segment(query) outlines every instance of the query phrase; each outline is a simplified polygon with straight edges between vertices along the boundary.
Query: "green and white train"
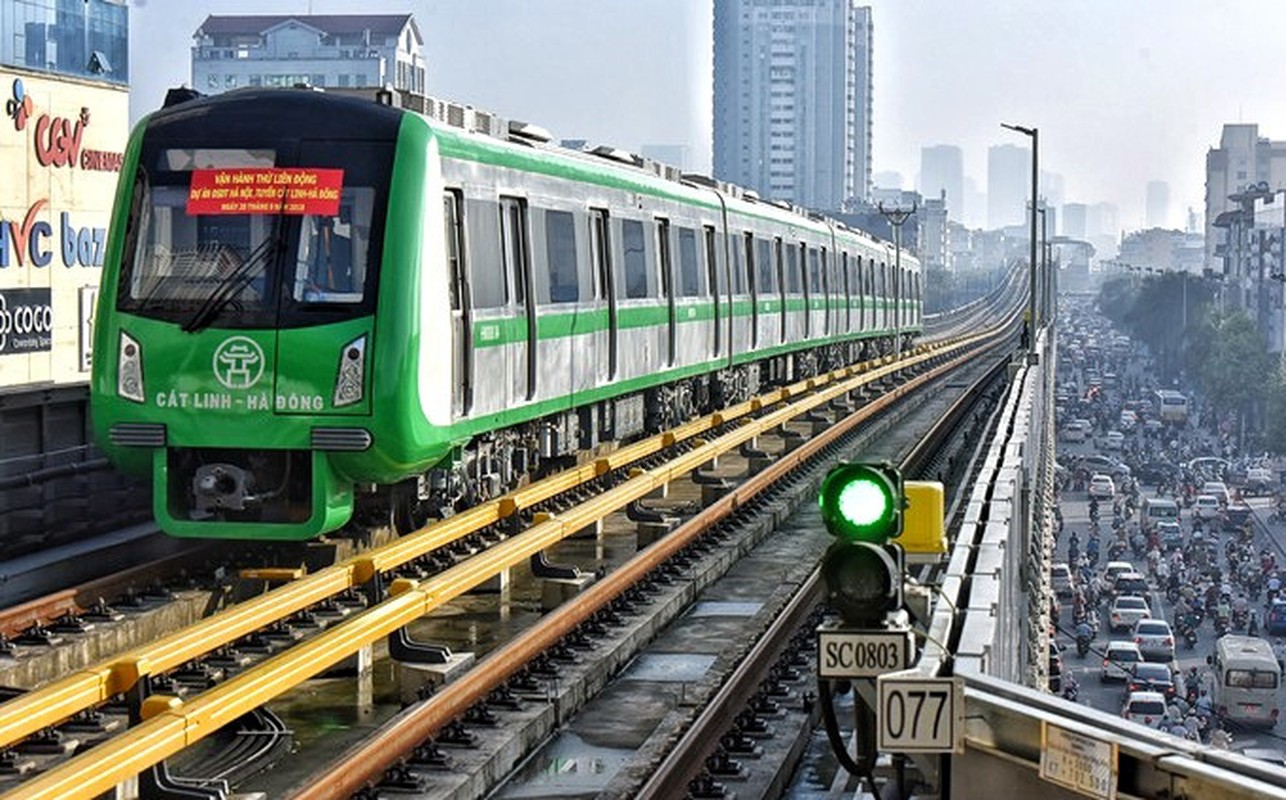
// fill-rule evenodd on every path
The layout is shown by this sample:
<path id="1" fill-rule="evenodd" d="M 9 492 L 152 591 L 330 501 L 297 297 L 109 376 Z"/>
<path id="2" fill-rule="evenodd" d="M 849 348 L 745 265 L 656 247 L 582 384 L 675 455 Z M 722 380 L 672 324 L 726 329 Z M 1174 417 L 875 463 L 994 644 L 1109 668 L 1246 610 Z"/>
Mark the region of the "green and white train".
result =
<path id="1" fill-rule="evenodd" d="M 117 196 L 94 332 L 92 418 L 99 444 L 122 469 L 153 474 L 155 517 L 174 536 L 301 540 L 339 529 L 360 509 L 405 527 L 500 493 L 589 449 L 647 434 L 777 384 L 904 346 L 921 330 L 920 265 L 904 253 L 899 283 L 891 246 L 829 219 L 754 198 L 754 194 L 609 151 L 577 152 L 553 146 L 535 129 L 515 123 L 483 134 L 435 120 L 470 116 L 497 129 L 498 120 L 434 102 L 426 115 L 367 100 L 299 89 L 250 90 L 170 103 L 141 122 L 130 137 Z"/>

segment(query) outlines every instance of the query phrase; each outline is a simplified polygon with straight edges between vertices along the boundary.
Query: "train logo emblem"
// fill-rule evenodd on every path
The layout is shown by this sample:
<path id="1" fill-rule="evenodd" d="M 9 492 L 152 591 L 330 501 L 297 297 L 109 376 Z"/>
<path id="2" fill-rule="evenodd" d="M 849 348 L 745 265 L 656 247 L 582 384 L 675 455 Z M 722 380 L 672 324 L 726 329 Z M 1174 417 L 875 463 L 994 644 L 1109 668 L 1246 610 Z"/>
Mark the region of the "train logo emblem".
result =
<path id="1" fill-rule="evenodd" d="M 230 389 L 248 389 L 253 387 L 263 374 L 265 358 L 262 350 L 256 342 L 244 336 L 234 336 L 224 341 L 215 351 L 213 358 L 213 369 L 215 376 L 222 385 Z"/>

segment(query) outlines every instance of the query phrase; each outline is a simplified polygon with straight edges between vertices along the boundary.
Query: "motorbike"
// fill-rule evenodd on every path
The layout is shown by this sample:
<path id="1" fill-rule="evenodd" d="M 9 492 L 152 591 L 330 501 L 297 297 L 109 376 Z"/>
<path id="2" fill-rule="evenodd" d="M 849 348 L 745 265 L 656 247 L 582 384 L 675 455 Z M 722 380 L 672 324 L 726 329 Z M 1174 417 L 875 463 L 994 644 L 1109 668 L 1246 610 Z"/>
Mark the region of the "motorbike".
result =
<path id="1" fill-rule="evenodd" d="M 1084 658 L 1088 652 L 1090 647 L 1091 641 L 1090 637 L 1086 635 L 1078 635 L 1076 639 L 1076 645 L 1078 657 Z"/>
<path id="2" fill-rule="evenodd" d="M 1186 626 L 1182 632 L 1182 635 L 1186 649 L 1190 650 L 1195 649 L 1198 641 L 1198 635 L 1196 629 L 1191 626 Z"/>

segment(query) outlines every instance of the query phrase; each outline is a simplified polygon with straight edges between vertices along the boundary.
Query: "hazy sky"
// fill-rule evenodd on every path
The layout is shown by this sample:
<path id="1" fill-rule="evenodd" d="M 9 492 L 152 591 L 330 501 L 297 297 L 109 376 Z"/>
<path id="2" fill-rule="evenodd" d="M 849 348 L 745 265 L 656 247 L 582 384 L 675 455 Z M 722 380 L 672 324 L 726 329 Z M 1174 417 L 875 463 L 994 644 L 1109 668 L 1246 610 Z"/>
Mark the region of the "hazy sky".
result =
<path id="1" fill-rule="evenodd" d="M 1115 202 L 1127 229 L 1142 227 L 1146 181 L 1165 180 L 1171 185 L 1171 226 L 1181 226 L 1187 206 L 1203 210 L 1204 158 L 1228 122 L 1258 122 L 1261 136 L 1286 140 L 1285 2 L 1281 0 L 1063 0 L 874 0 L 874 171 L 900 171 L 906 188 L 914 188 L 921 146 L 944 143 L 964 148 L 966 173 L 985 191 L 987 146 L 1000 143 L 1026 144 L 1026 137 L 999 128 L 1002 121 L 1041 128 L 1041 167 L 1064 175 L 1066 202 Z M 706 171 L 710 165 L 711 0 L 135 0 L 130 24 L 134 118 L 159 104 L 166 88 L 190 81 L 190 36 L 208 13 L 414 13 L 425 38 L 429 93 L 542 125 L 561 138 L 581 138 L 635 150 L 643 144 L 677 143 L 689 146 L 690 166 Z"/>

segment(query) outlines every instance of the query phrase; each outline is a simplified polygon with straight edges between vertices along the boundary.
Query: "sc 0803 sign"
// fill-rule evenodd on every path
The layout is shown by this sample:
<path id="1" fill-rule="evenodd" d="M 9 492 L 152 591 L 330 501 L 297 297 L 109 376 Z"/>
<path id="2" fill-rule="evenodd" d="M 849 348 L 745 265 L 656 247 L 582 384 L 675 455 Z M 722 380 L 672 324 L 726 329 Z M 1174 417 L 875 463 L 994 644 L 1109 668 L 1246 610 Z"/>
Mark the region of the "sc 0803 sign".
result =
<path id="1" fill-rule="evenodd" d="M 819 629 L 819 649 L 818 676 L 824 678 L 855 678 L 872 677 L 907 669 L 913 644 L 911 631 L 861 631 Z"/>

